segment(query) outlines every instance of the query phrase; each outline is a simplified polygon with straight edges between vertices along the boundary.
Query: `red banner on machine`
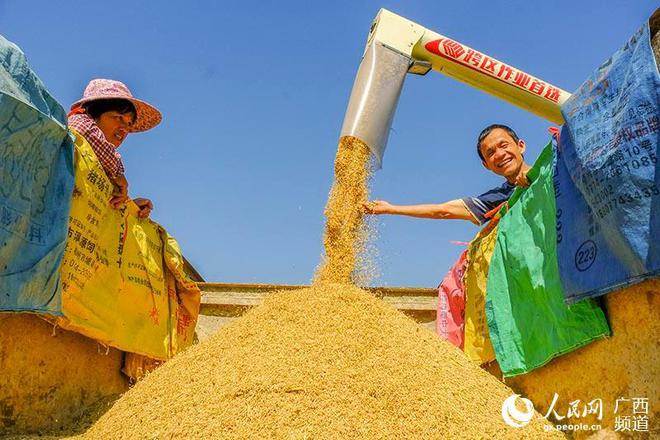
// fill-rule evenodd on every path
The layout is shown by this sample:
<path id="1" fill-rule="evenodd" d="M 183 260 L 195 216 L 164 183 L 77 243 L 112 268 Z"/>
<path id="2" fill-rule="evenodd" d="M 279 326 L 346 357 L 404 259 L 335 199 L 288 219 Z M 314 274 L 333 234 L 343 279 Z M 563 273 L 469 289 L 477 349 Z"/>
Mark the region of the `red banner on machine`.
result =
<path id="1" fill-rule="evenodd" d="M 549 84 L 526 73 L 475 50 L 449 38 L 441 38 L 426 43 L 424 47 L 430 52 L 445 59 L 462 65 L 475 71 L 489 76 L 555 103 L 560 103 L 561 90 Z"/>

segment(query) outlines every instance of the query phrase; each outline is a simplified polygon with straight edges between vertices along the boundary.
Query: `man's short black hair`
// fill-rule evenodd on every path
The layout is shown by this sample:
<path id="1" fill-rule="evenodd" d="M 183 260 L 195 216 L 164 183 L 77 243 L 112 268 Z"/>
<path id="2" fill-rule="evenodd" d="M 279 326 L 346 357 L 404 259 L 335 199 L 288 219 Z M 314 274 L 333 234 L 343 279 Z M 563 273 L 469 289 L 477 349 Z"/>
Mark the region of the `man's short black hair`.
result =
<path id="1" fill-rule="evenodd" d="M 477 152 L 481 160 L 485 162 L 485 159 L 482 154 L 480 148 L 481 143 L 493 130 L 497 129 L 501 129 L 508 133 L 511 136 L 515 143 L 519 143 L 519 138 L 515 131 L 508 126 L 501 124 L 492 124 L 482 130 L 478 138 L 477 145 Z"/>
<path id="2" fill-rule="evenodd" d="M 134 104 L 127 100 L 119 98 L 110 98 L 106 99 L 99 99 L 87 102 L 83 106 L 85 110 L 92 118 L 97 119 L 104 113 L 110 111 L 115 111 L 122 114 L 132 113 L 134 118 L 138 115 L 137 114 Z"/>

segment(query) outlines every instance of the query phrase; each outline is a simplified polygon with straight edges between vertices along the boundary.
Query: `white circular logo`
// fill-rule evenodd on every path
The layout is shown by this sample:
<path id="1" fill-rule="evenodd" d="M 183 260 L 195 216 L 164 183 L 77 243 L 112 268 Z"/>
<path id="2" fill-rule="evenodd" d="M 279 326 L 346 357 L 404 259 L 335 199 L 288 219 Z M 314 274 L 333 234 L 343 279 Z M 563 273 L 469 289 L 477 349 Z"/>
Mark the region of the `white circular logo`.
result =
<path id="1" fill-rule="evenodd" d="M 520 428 L 526 426 L 531 420 L 534 414 L 534 407 L 532 402 L 528 399 L 520 397 L 518 394 L 514 394 L 503 402 L 501 414 L 504 421 L 506 423 L 510 426 L 516 428 Z M 516 408 L 516 401 L 519 396 L 525 407 L 525 411 L 521 411 Z"/>

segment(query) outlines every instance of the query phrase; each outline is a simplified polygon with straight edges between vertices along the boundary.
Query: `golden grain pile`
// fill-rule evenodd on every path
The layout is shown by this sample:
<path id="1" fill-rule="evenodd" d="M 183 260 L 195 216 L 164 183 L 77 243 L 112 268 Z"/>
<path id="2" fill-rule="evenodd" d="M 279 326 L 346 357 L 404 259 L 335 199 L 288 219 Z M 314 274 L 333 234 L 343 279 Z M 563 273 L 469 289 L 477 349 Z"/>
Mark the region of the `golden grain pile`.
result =
<path id="1" fill-rule="evenodd" d="M 203 343 L 192 347 L 152 373 L 121 398 L 87 433 L 87 437 L 96 439 L 215 438 L 257 439 L 272 438 L 298 439 L 309 438 L 371 439 L 382 438 L 538 438 L 544 435 L 538 414 L 531 425 L 521 429 L 507 428 L 500 415 L 502 401 L 512 393 L 508 388 L 474 365 L 457 350 L 377 298 L 358 288 L 346 285 L 324 284 L 310 289 L 278 293 Z"/>
<path id="2" fill-rule="evenodd" d="M 86 434 L 86 438 L 103 439 L 236 438 L 331 439 L 530 438 L 562 436 L 544 433 L 541 415 L 537 415 L 531 424 L 521 429 L 509 428 L 501 418 L 501 405 L 512 391 L 472 363 L 457 349 L 369 293 L 352 285 L 364 238 L 362 204 L 367 198 L 369 152 L 365 145 L 353 138 L 343 138 L 336 159 L 336 179 L 326 209 L 327 223 L 325 237 L 326 258 L 319 269 L 312 288 L 274 294 L 261 305 L 202 343 L 177 356 L 148 376 L 122 397 Z"/>

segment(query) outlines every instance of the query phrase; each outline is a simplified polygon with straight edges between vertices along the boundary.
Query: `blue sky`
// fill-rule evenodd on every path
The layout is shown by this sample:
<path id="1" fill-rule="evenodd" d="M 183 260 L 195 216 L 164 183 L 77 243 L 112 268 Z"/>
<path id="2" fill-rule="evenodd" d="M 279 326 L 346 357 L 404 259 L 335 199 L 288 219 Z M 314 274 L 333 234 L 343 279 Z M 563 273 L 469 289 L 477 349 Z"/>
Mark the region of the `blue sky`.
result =
<path id="1" fill-rule="evenodd" d="M 152 216 L 176 237 L 186 255 L 208 281 L 258 283 L 308 283 L 322 253 L 323 211 L 330 185 L 339 130 L 371 21 L 381 6 L 572 92 L 643 23 L 658 5 L 653 1 L 383 1 L 336 1 L 332 2 L 274 1 L 101 2 L 69 1 L 65 2 L 0 0 L 0 32 L 23 49 L 35 70 L 58 101 L 66 108 L 79 97 L 90 78 L 103 77 L 123 80 L 137 96 L 155 104 L 164 114 L 163 124 L 148 133 L 131 135 L 121 147 L 132 197 L 150 197 L 156 206 Z M 480 193 L 502 182 L 482 168 L 474 149 L 475 138 L 483 127 L 494 122 L 510 124 L 528 144 L 527 158 L 532 162 L 548 140 L 548 122 L 433 71 L 424 77 L 409 76 L 404 86 L 382 168 L 373 178 L 372 196 L 396 203 L 432 203 Z M 375 285 L 435 287 L 462 249 L 451 240 L 469 241 L 478 229 L 466 222 L 379 217 L 376 243 L 380 273 Z"/>

